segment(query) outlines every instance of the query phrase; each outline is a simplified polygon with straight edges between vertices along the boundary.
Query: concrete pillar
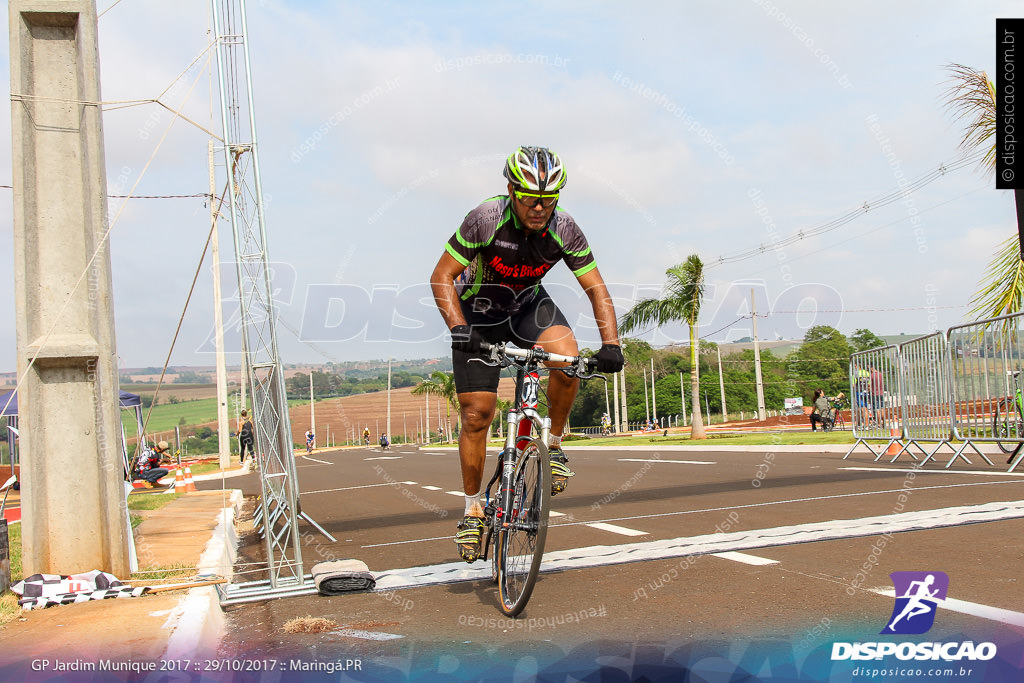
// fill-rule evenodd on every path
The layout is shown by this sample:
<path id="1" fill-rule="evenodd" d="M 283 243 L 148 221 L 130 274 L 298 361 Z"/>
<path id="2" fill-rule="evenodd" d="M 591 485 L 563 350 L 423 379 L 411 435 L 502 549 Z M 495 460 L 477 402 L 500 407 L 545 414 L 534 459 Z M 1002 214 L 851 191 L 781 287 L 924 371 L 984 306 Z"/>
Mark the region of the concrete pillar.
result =
<path id="1" fill-rule="evenodd" d="M 96 7 L 93 0 L 10 0 L 9 11 L 11 69 L 14 236 L 16 319 L 19 375 L 28 371 L 19 390 L 22 458 L 23 573 L 75 573 L 99 568 L 126 579 L 129 575 L 128 528 L 125 511 L 124 466 L 119 453 L 118 388 L 108 244 L 103 240 L 107 224 L 105 166 L 100 107 L 100 102 Z"/>

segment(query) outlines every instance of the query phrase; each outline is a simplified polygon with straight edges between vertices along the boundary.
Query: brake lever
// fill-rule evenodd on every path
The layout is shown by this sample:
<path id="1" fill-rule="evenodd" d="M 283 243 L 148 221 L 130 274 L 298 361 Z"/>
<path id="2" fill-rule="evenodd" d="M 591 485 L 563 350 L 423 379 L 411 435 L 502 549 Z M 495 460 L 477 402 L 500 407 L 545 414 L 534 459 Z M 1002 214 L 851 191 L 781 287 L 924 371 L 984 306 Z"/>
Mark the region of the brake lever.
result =
<path id="1" fill-rule="evenodd" d="M 470 362 L 478 362 L 491 367 L 502 367 L 500 368 L 508 367 L 509 363 L 505 363 L 501 361 L 496 361 L 492 359 L 486 359 L 482 357 L 473 357 L 467 360 Z"/>
<path id="2" fill-rule="evenodd" d="M 605 375 L 595 372 L 587 374 L 577 374 L 576 377 L 583 380 L 595 379 L 595 378 L 603 380 L 607 385 L 608 379 Z"/>

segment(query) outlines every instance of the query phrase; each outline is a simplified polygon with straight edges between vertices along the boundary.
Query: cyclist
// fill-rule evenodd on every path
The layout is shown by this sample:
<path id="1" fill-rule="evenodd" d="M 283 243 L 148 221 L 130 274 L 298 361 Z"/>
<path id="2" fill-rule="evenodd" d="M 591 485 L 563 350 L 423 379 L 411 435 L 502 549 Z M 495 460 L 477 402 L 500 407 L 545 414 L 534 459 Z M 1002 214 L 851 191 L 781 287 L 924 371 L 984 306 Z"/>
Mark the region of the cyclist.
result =
<path id="1" fill-rule="evenodd" d="M 370 440 L 370 432 L 367 425 L 363 431 L 363 438 L 365 446 L 369 446 Z"/>
<path id="2" fill-rule="evenodd" d="M 493 197 L 469 212 L 445 248 L 431 276 L 431 285 L 437 306 L 452 336 L 454 378 L 462 422 L 459 447 L 464 492 L 466 497 L 465 515 L 455 539 L 463 559 L 471 563 L 480 555 L 483 511 L 480 499 L 487 432 L 494 415 L 500 369 L 468 360 L 480 352 L 480 342 L 510 341 L 526 349 L 537 343 L 549 352 L 570 356 L 578 355 L 578 346 L 566 319 L 539 282 L 558 261 L 565 261 L 590 300 L 603 344 L 596 355 L 599 372 L 618 372 L 623 366 L 614 307 L 585 236 L 570 214 L 555 208 L 567 177 L 560 156 L 543 147 L 520 147 L 507 158 L 503 172 L 509 194 Z M 572 472 L 560 444 L 565 422 L 579 386 L 578 380 L 557 371 L 549 375 L 548 390 L 551 431 L 550 452 L 553 495 L 563 491 Z"/>

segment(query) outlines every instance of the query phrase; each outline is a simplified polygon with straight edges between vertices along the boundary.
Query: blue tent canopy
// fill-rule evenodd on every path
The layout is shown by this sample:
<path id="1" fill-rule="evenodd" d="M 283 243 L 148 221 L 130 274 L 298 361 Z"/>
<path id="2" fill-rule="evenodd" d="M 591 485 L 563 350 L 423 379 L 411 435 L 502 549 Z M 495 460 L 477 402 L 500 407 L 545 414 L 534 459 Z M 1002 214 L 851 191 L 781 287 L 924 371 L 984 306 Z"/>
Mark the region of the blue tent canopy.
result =
<path id="1" fill-rule="evenodd" d="M 16 392 L 13 391 L 0 394 L 0 412 L 0 417 L 13 416 L 17 416 L 18 412 L 18 401 Z M 141 406 L 141 400 L 140 396 L 121 390 L 119 391 L 119 403 L 121 408 L 128 408 Z M 3 408 L 11 397 L 13 393 L 13 398 L 5 411 Z"/>

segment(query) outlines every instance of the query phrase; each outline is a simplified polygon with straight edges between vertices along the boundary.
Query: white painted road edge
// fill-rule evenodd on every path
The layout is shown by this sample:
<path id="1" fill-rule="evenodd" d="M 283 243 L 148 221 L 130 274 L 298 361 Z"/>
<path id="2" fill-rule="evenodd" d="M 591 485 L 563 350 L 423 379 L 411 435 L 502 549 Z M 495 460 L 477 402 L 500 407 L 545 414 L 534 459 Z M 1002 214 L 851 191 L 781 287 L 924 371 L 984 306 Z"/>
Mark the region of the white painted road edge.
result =
<path id="1" fill-rule="evenodd" d="M 226 619 L 220 605 L 216 585 L 190 589 L 174 608 L 165 624 L 165 628 L 172 629 L 162 661 L 173 660 L 196 659 L 206 655 L 215 656 L 226 627 Z M 230 493 L 230 506 L 217 512 L 218 523 L 198 563 L 199 574 L 219 574 L 230 580 L 232 568 L 237 556 L 238 539 L 235 529 L 234 521 L 240 512 L 243 496 L 241 490 L 233 489 Z"/>
<path id="2" fill-rule="evenodd" d="M 992 607 L 980 604 L 947 597 L 946 600 L 936 601 L 937 607 L 960 613 L 996 621 L 1019 627 L 1024 627 L 1024 614 L 1005 609 Z M 870 589 L 871 592 L 891 598 L 897 597 L 895 591 L 891 589 Z"/>
<path id="3" fill-rule="evenodd" d="M 791 545 L 808 542 L 835 540 L 962 525 L 1024 517 L 1024 500 L 964 506 L 855 519 L 835 520 L 757 530 L 709 534 L 700 536 L 605 546 L 594 546 L 546 553 L 541 568 L 542 572 L 560 571 L 662 559 Z M 473 567 L 462 561 L 437 565 L 388 570 L 375 575 L 377 590 L 388 590 L 466 581 L 490 580 L 491 565 Z"/>

